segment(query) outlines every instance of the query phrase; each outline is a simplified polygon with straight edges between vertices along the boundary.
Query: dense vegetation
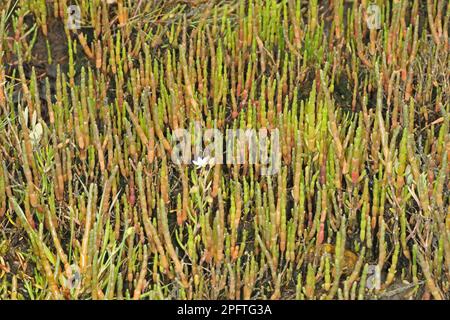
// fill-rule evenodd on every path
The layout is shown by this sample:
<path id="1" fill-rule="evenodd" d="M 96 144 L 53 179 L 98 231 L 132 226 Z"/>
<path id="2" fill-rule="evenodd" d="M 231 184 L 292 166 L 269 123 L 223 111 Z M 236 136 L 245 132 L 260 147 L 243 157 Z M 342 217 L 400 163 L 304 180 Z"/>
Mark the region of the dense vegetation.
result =
<path id="1" fill-rule="evenodd" d="M 369 0 L 251 0 L 247 1 L 59 0 L 2 0 L 0 10 L 0 299 L 446 299 L 450 298 L 450 209 L 449 205 L 450 107 L 449 0 L 378 0 L 380 27 L 370 26 Z M 203 128 L 279 130 L 281 165 L 277 174 L 264 175 L 257 164 L 178 164 L 172 158 L 174 130 L 182 128 L 193 130 L 197 123 Z M 68 28 L 68 5 L 80 6 L 81 28 Z"/>

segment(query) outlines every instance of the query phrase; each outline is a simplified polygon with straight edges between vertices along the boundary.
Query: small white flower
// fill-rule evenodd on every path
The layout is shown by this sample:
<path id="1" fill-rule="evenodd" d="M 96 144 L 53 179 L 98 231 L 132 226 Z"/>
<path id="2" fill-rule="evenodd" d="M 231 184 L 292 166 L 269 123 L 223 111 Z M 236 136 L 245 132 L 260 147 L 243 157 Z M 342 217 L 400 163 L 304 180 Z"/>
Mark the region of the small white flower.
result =
<path id="1" fill-rule="evenodd" d="M 207 165 L 213 166 L 215 162 L 215 159 L 208 156 L 207 156 L 203 158 L 200 157 L 195 160 L 193 160 L 193 164 L 197 166 L 197 170 L 198 169 L 208 166 Z"/>

